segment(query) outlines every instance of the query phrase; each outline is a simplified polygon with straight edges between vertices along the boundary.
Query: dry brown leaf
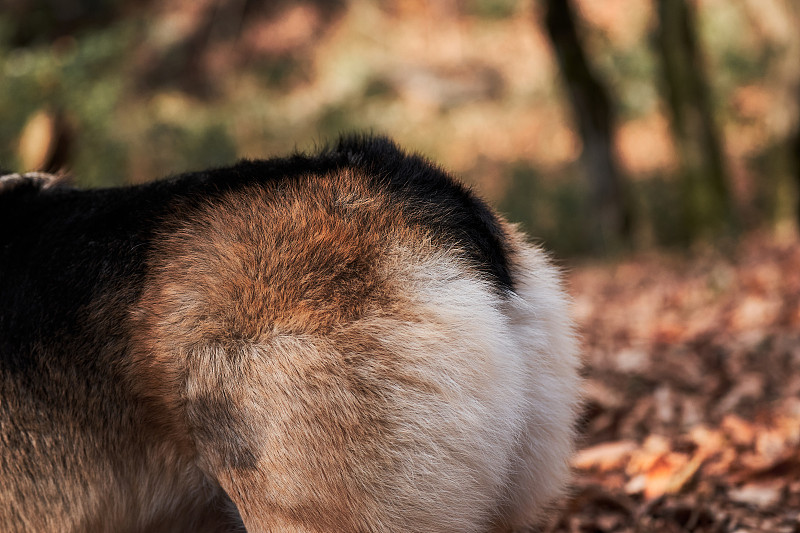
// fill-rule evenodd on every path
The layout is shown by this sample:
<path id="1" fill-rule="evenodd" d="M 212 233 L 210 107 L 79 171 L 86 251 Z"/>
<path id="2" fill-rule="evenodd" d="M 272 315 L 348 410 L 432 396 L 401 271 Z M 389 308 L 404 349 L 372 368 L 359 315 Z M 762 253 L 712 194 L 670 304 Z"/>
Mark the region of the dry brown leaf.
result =
<path id="1" fill-rule="evenodd" d="M 621 467 L 629 459 L 630 455 L 637 447 L 637 442 L 628 440 L 614 442 L 604 443 L 580 451 L 573 459 L 572 464 L 574 467 L 582 470 L 588 470 L 593 469 L 601 471 L 606 471 Z"/>
<path id="2" fill-rule="evenodd" d="M 674 494 L 680 492 L 683 488 L 694 476 L 702 464 L 704 459 L 702 455 L 698 455 L 690 460 L 685 454 L 669 453 L 660 457 L 644 475 L 643 492 L 646 500 L 653 500 L 667 494 Z M 635 484 L 629 484 L 626 488 L 630 493 Z"/>
<path id="3" fill-rule="evenodd" d="M 689 437 L 692 442 L 696 444 L 698 448 L 697 453 L 707 457 L 721 451 L 725 445 L 725 438 L 719 430 L 709 428 L 703 425 L 699 425 L 692 428 L 689 432 Z"/>
<path id="4" fill-rule="evenodd" d="M 698 453 L 684 466 L 673 472 L 663 493 L 670 494 L 678 493 L 693 479 L 705 460 L 705 454 Z M 644 496 L 648 497 L 648 493 L 647 489 Z M 656 496 L 649 496 L 650 497 L 658 497 Z"/>
<path id="5" fill-rule="evenodd" d="M 764 395 L 765 375 L 754 372 L 750 372 L 743 375 L 738 376 L 736 385 L 718 402 L 716 411 L 721 414 L 728 413 L 736 409 L 743 400 L 748 399 L 759 399 Z"/>
<path id="6" fill-rule="evenodd" d="M 728 490 L 728 496 L 735 502 L 754 506 L 762 508 L 768 508 L 773 507 L 778 504 L 781 500 L 783 490 L 786 486 L 786 482 L 776 481 L 768 483 L 756 483 L 748 484 L 738 488 L 732 488 Z"/>
<path id="7" fill-rule="evenodd" d="M 653 434 L 648 437 L 643 444 L 632 456 L 626 472 L 630 475 L 646 472 L 652 469 L 660 459 L 670 451 L 670 443 L 668 439 L 660 435 Z"/>
<path id="8" fill-rule="evenodd" d="M 749 447 L 753 445 L 755 438 L 755 430 L 751 424 L 735 414 L 726 414 L 720 425 L 728 438 L 736 445 Z"/>
<path id="9" fill-rule="evenodd" d="M 755 450 L 767 462 L 775 462 L 785 456 L 794 443 L 790 442 L 792 435 L 787 435 L 782 431 L 775 429 L 770 429 L 758 433 L 756 437 Z"/>
<path id="10" fill-rule="evenodd" d="M 594 403 L 607 410 L 615 409 L 624 405 L 625 399 L 622 393 L 613 389 L 600 381 L 589 378 L 584 385 L 584 397 L 587 403 Z"/>
<path id="11" fill-rule="evenodd" d="M 690 531 L 722 533 L 761 531 L 800 533 L 800 329 L 800 240 L 778 245 L 766 238 L 746 239 L 734 257 L 710 252 L 682 262 L 659 256 L 632 260 L 623 265 L 589 268 L 585 277 L 578 271 L 577 297 L 586 304 L 580 320 L 591 378 L 585 439 L 594 445 L 577 456 L 578 486 L 595 485 L 601 493 L 629 500 L 632 515 L 616 512 L 606 496 L 571 509 L 552 532 L 612 531 L 630 533 L 637 531 Z"/>
<path id="12" fill-rule="evenodd" d="M 800 416 L 778 416 L 775 423 L 776 428 L 784 435 L 787 446 L 796 447 L 800 444 Z"/>
<path id="13" fill-rule="evenodd" d="M 734 448 L 726 448 L 709 460 L 704 467 L 704 474 L 709 477 L 723 478 L 729 475 L 733 469 L 735 464 L 739 460 L 739 456 Z"/>

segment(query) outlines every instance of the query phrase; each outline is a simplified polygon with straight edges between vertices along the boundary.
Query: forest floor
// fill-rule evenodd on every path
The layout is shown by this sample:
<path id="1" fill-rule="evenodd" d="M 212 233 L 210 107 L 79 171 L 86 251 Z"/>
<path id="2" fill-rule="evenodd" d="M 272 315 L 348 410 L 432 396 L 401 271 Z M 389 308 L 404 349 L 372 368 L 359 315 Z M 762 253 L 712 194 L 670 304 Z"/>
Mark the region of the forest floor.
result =
<path id="1" fill-rule="evenodd" d="M 586 402 L 578 452 L 573 461 L 575 475 L 572 490 L 545 531 L 566 532 L 800 532 L 800 241 L 780 242 L 758 235 L 747 238 L 727 254 L 706 251 L 687 256 L 644 255 L 614 264 L 575 267 L 568 278 L 575 301 L 575 313 L 585 352 Z"/>

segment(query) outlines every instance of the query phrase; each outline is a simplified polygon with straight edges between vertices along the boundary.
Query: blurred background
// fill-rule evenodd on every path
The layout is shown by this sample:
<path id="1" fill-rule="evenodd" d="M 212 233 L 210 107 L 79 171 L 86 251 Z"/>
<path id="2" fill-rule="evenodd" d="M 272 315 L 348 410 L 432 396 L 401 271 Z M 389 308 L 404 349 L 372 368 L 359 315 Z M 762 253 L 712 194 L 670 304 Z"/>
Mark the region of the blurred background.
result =
<path id="1" fill-rule="evenodd" d="M 546 532 L 798 532 L 800 501 L 800 209 L 800 3 L 796 0 L 301 0 L 0 0 L 0 166 L 12 170 L 67 170 L 81 186 L 100 187 L 143 182 L 180 172 L 311 149 L 346 132 L 367 130 L 387 134 L 450 169 L 570 266 L 567 280 L 585 358 L 586 388 L 575 483 Z"/>
<path id="2" fill-rule="evenodd" d="M 0 0 L 0 166 L 12 170 L 67 170 L 79 185 L 94 187 L 143 182 L 174 173 L 312 148 L 346 131 L 363 130 L 385 133 L 452 170 L 502 211 L 564 257 L 722 241 L 755 230 L 793 237 L 798 221 L 800 68 L 800 6 L 792 0 L 177 0 L 126 2 L 119 0 Z"/>

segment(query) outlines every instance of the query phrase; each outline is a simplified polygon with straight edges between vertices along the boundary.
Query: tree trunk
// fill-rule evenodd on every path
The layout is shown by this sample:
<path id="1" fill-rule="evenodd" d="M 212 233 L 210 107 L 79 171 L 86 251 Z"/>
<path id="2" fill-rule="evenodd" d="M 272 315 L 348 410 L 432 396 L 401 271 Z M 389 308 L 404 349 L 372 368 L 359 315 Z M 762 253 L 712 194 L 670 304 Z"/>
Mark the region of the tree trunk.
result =
<path id="1" fill-rule="evenodd" d="M 704 67 L 698 45 L 693 11 L 687 0 L 658 0 L 659 27 L 657 33 L 657 42 L 662 72 L 664 94 L 671 120 L 671 126 L 681 161 L 681 183 L 687 238 L 710 237 L 735 229 L 736 223 L 718 131 L 714 119 Z"/>
<path id="2" fill-rule="evenodd" d="M 791 170 L 794 176 L 796 185 L 795 194 L 800 194 L 800 118 L 797 118 L 794 127 L 794 131 L 789 140 L 789 151 Z M 800 228 L 800 203 L 796 196 L 795 212 L 797 227 Z M 796 101 L 799 108 L 800 106 L 800 80 L 798 80 L 796 90 Z"/>
<path id="3" fill-rule="evenodd" d="M 570 0 L 545 0 L 546 11 L 545 25 L 554 49 L 567 90 L 583 145 L 581 159 L 590 183 L 594 209 L 595 247 L 600 250 L 616 247 L 621 244 L 629 244 L 631 235 L 631 210 L 624 187 L 613 146 L 613 136 L 615 117 L 607 90 L 590 67 L 577 33 L 574 14 Z"/>

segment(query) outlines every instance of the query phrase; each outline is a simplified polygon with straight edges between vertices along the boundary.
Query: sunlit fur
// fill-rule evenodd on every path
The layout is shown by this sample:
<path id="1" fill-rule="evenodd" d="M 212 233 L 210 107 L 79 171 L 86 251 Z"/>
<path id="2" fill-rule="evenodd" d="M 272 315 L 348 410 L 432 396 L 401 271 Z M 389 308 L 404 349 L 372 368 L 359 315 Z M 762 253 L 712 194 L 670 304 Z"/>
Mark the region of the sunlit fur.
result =
<path id="1" fill-rule="evenodd" d="M 119 369 L 120 422 L 109 422 L 108 433 L 89 437 L 78 428 L 74 445 L 54 444 L 49 451 L 19 445 L 1 424 L 0 499 L 11 502 L 10 511 L 0 510 L 2 531 L 236 530 L 275 532 L 506 532 L 532 525 L 566 486 L 578 397 L 578 357 L 559 274 L 542 251 L 528 244 L 518 230 L 490 213 L 476 198 L 419 158 L 411 162 L 439 182 L 424 195 L 376 182 L 371 165 L 352 163 L 316 170 L 319 161 L 311 158 L 290 165 L 310 165 L 297 179 L 247 180 L 233 187 L 214 186 L 214 193 L 179 193 L 155 219 L 137 256 L 138 274 L 118 274 L 79 311 L 82 322 L 103 333 L 105 340 L 90 343 L 99 359 Z M 350 161 L 364 161 L 370 149 L 406 165 L 406 156 L 384 140 L 344 143 Z M 40 464 L 30 476 L 7 466 L 12 451 L 40 459 L 57 454 L 66 469 Z M 35 483 L 53 483 L 64 488 L 62 501 L 49 501 Z M 12 396 L 12 410 L 31 407 Z M 70 473 L 79 467 L 89 473 L 77 479 Z M 103 453 L 103 445 L 116 451 L 112 460 Z M 2 394 L 15 396 L 17 388 L 6 386 Z M 38 431 L 43 435 L 54 430 L 45 423 Z M 6 384 L 18 374 L 5 372 Z"/>

